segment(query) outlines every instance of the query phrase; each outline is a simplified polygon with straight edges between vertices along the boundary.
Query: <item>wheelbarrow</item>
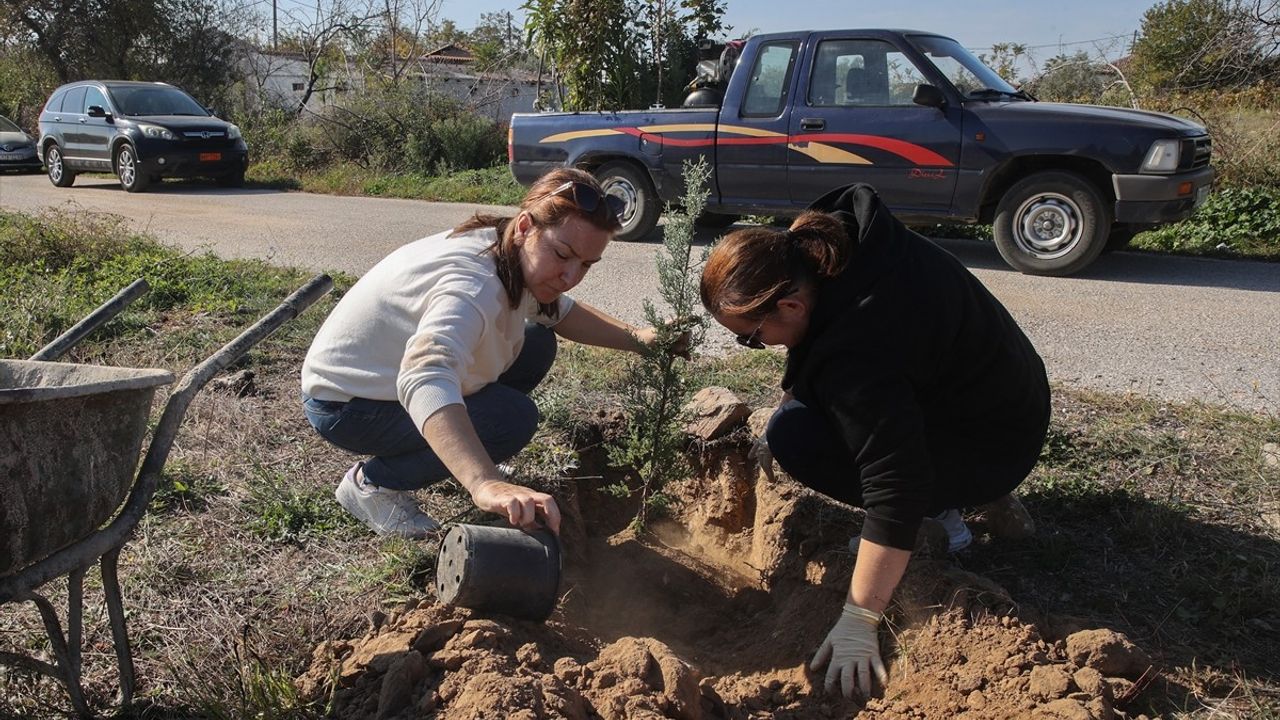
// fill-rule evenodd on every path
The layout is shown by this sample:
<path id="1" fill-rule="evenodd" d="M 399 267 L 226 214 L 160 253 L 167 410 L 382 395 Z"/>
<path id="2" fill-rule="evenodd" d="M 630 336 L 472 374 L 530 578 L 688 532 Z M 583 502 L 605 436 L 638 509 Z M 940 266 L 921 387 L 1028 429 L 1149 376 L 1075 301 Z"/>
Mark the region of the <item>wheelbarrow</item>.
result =
<path id="1" fill-rule="evenodd" d="M 0 538 L 0 603 L 32 601 L 41 615 L 56 663 L 49 663 L 21 653 L 0 651 L 0 663 L 53 677 L 63 683 L 77 714 L 93 717 L 82 688 L 83 584 L 87 571 L 99 566 L 119 672 L 121 705 L 132 704 L 135 677 L 118 576 L 119 554 L 149 506 L 184 414 L 197 392 L 217 373 L 244 355 L 248 350 L 331 290 L 333 280 L 321 274 L 288 297 L 284 302 L 182 377 L 168 398 L 140 469 L 137 463 L 155 390 L 174 381 L 166 370 L 107 367 L 52 362 L 149 288 L 143 280 L 138 280 L 28 360 L 0 360 Z M 66 633 L 54 605 L 36 590 L 65 575 L 69 584 Z"/>

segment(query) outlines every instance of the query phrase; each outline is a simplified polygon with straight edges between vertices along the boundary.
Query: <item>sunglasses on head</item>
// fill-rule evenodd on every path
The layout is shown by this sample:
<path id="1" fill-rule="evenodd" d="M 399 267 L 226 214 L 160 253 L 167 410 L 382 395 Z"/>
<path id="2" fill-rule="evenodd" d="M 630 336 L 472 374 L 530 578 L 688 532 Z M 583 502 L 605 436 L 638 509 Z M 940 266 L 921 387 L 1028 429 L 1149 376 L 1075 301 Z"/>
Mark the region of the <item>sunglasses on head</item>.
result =
<path id="1" fill-rule="evenodd" d="M 625 209 L 625 202 L 622 198 L 612 195 L 602 193 L 587 183 L 579 181 L 567 181 L 549 193 L 547 197 L 567 194 L 578 209 L 587 214 L 591 214 L 597 212 L 603 202 L 612 215 L 620 217 Z"/>

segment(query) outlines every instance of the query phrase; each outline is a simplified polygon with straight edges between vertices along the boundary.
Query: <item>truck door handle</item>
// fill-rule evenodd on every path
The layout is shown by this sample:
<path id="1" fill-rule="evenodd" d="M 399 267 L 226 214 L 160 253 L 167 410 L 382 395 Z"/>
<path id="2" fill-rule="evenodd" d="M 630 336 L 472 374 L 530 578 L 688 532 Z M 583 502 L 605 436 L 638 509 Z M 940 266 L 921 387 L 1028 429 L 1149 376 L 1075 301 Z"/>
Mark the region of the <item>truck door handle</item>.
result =
<path id="1" fill-rule="evenodd" d="M 800 126 L 802 130 L 811 131 L 817 131 L 824 130 L 826 124 L 824 119 L 820 118 L 805 118 L 800 120 Z"/>

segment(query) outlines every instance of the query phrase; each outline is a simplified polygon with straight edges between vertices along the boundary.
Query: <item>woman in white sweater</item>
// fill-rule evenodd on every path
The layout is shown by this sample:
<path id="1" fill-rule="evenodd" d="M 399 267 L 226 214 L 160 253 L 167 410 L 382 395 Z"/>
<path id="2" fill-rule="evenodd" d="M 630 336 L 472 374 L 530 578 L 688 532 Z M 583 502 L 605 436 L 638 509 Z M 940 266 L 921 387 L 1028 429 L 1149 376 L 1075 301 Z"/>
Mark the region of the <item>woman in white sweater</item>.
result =
<path id="1" fill-rule="evenodd" d="M 557 169 L 540 178 L 528 191 L 515 217 L 477 215 L 455 229 L 402 246 L 378 263 L 348 291 L 318 331 L 301 370 L 304 410 L 312 426 L 331 443 L 369 458 L 350 467 L 335 492 L 340 504 L 377 533 L 420 538 L 440 525 L 421 510 L 408 492 L 452 476 L 467 489 L 478 508 L 505 516 L 513 525 L 533 528 L 540 520 L 557 532 L 561 516 L 552 496 L 507 482 L 495 466 L 528 445 L 539 418 L 529 394 L 551 368 L 558 336 L 581 343 L 634 351 L 656 340 L 656 330 L 634 328 L 564 294 L 580 282 L 619 228 L 617 198 L 605 195 L 591 174 L 575 169 Z"/>

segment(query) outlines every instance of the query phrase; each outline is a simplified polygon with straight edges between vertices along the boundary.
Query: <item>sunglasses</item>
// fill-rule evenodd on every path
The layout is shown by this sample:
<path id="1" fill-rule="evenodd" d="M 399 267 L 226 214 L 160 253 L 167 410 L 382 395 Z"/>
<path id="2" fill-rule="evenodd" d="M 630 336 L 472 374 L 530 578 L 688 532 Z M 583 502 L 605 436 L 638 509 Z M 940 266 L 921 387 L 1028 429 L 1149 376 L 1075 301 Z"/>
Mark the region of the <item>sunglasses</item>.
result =
<path id="1" fill-rule="evenodd" d="M 736 342 L 740 345 L 752 349 L 764 349 L 766 346 L 759 337 L 765 321 L 763 319 L 755 330 L 749 334 L 739 334 L 735 336 Z"/>
<path id="2" fill-rule="evenodd" d="M 612 195 L 602 193 L 590 185 L 580 181 L 567 181 L 549 193 L 547 197 L 566 194 L 566 192 L 577 208 L 587 214 L 593 214 L 604 204 L 612 215 L 621 217 L 626 208 L 626 203 L 622 198 Z"/>

